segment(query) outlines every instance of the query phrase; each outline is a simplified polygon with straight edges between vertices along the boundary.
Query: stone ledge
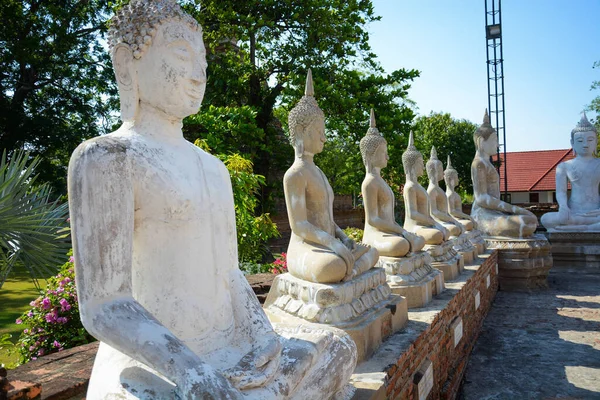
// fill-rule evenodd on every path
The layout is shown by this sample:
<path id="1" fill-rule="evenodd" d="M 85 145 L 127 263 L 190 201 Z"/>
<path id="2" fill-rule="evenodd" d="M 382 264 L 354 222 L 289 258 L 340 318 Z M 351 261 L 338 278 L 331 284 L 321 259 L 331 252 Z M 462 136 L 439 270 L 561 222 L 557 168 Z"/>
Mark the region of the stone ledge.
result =
<path id="1" fill-rule="evenodd" d="M 412 398 L 415 394 L 416 386 L 413 382 L 413 377 L 423 362 L 428 359 L 433 363 L 434 379 L 432 391 L 434 398 L 453 398 L 457 392 L 471 351 L 497 290 L 498 282 L 496 273 L 497 251 L 490 251 L 485 254 L 474 264 L 465 266 L 464 272 L 453 282 L 447 282 L 445 291 L 425 307 L 409 310 L 409 321 L 405 329 L 389 337 L 368 361 L 358 364 L 351 382 L 357 389 L 354 400 L 376 400 L 390 398 Z M 462 317 L 463 333 L 462 338 L 454 349 L 452 326 L 457 317 Z M 475 296 L 479 293 L 480 302 L 479 309 L 475 308 Z M 490 287 L 486 286 L 490 275 Z"/>

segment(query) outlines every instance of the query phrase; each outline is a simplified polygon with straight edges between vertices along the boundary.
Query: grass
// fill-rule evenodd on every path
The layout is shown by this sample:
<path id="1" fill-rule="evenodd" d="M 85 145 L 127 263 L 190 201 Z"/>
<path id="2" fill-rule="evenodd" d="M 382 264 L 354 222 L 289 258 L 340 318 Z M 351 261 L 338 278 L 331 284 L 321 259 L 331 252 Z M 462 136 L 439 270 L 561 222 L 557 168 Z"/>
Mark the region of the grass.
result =
<path id="1" fill-rule="evenodd" d="M 16 343 L 23 328 L 15 323 L 16 319 L 30 308 L 29 302 L 38 297 L 39 293 L 29 275 L 26 271 L 13 271 L 8 278 L 0 290 L 0 337 L 7 333 L 12 335 L 11 342 Z M 15 365 L 18 360 L 18 354 L 10 352 L 10 348 L 0 348 L 0 364 L 4 364 L 9 368 Z M 40 280 L 39 283 L 42 288 L 46 285 L 45 280 Z"/>

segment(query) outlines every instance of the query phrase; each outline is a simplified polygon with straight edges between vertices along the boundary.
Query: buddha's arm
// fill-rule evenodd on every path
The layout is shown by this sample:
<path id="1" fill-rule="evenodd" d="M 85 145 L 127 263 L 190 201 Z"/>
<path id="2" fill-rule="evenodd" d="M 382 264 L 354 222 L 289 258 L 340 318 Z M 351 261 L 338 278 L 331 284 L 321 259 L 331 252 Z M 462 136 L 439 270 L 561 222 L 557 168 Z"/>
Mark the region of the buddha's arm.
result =
<path id="1" fill-rule="evenodd" d="M 476 204 L 480 207 L 504 212 L 512 214 L 516 214 L 519 213 L 519 208 L 514 206 L 488 194 L 487 179 L 487 173 L 482 162 L 474 161 L 472 167 L 474 198 L 474 205 Z"/>
<path id="2" fill-rule="evenodd" d="M 467 220 L 471 220 L 470 216 L 462 211 L 462 205 L 460 197 L 457 193 L 453 193 L 448 200 L 448 205 L 450 210 L 450 214 L 456 218 L 466 219 Z"/>
<path id="3" fill-rule="evenodd" d="M 567 192 L 568 187 L 568 183 L 567 172 L 564 164 L 562 162 L 557 166 L 555 179 L 556 181 L 556 197 L 559 207 L 559 212 L 562 210 L 568 212 L 569 210 Z"/>
<path id="4" fill-rule="evenodd" d="M 365 187 L 363 198 L 365 210 L 365 217 L 367 224 L 382 232 L 399 234 L 403 234 L 405 232 L 403 228 L 394 221 L 390 221 L 379 216 L 378 197 L 378 193 L 379 191 L 375 184 L 370 184 Z"/>
<path id="5" fill-rule="evenodd" d="M 421 225 L 430 226 L 435 225 L 435 222 L 431 216 L 420 213 L 418 210 L 417 201 L 418 203 L 416 189 L 410 186 L 404 191 L 405 197 L 405 203 L 408 205 L 405 210 L 406 214 L 406 218 L 409 218 Z"/>
<path id="6" fill-rule="evenodd" d="M 70 212 L 76 270 L 76 277 L 81 319 L 86 329 L 95 337 L 128 356 L 149 366 L 175 383 L 182 392 L 192 393 L 192 384 L 205 384 L 209 387 L 232 388 L 224 377 L 220 376 L 212 367 L 204 363 L 192 351 L 133 298 L 131 289 L 134 218 L 134 205 L 133 184 L 125 147 L 114 143 L 103 146 L 96 143 L 84 143 L 74 152 L 69 167 L 68 179 Z"/>

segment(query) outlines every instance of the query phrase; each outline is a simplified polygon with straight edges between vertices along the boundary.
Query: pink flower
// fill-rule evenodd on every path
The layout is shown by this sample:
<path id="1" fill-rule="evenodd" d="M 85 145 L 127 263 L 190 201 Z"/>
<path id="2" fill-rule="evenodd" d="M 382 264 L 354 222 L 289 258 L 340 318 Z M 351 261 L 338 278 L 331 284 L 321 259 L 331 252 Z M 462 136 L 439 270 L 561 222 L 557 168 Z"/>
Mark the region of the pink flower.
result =
<path id="1" fill-rule="evenodd" d="M 26 334 L 30 331 L 28 329 L 24 329 L 23 333 Z"/>
<path id="2" fill-rule="evenodd" d="M 57 322 L 61 324 L 64 324 L 68 322 L 68 319 L 65 317 L 59 317 L 56 319 L 56 323 Z"/>
<path id="3" fill-rule="evenodd" d="M 53 347 L 58 348 L 62 346 L 57 340 L 54 340 L 53 345 Z"/>
<path id="4" fill-rule="evenodd" d="M 51 308 L 51 300 L 47 297 L 45 297 L 42 301 L 42 308 L 47 310 Z"/>
<path id="5" fill-rule="evenodd" d="M 74 261 L 74 256 L 70 256 L 69 261 L 70 263 L 74 263 L 75 259 Z"/>
<path id="6" fill-rule="evenodd" d="M 45 317 L 46 322 L 50 323 L 54 323 L 57 322 L 57 318 L 55 313 L 53 312 L 46 314 Z"/>
<path id="7" fill-rule="evenodd" d="M 36 349 L 35 348 L 34 346 L 30 346 L 29 349 L 30 352 L 32 352 Z"/>
<path id="8" fill-rule="evenodd" d="M 65 311 L 69 311 L 71 308 L 71 306 L 67 300 L 63 298 L 59 302 L 61 306 L 61 310 L 64 312 Z"/>
<path id="9" fill-rule="evenodd" d="M 33 318 L 33 314 L 34 315 L 32 311 L 29 311 L 27 314 L 27 316 L 31 318 L 32 316 Z"/>
<path id="10" fill-rule="evenodd" d="M 43 348 L 41 349 L 37 352 L 38 357 L 39 356 L 43 356 L 45 354 L 45 350 Z"/>
<path id="11" fill-rule="evenodd" d="M 18 319 L 14 322 L 17 324 L 21 324 L 24 322 L 20 319 Z"/>

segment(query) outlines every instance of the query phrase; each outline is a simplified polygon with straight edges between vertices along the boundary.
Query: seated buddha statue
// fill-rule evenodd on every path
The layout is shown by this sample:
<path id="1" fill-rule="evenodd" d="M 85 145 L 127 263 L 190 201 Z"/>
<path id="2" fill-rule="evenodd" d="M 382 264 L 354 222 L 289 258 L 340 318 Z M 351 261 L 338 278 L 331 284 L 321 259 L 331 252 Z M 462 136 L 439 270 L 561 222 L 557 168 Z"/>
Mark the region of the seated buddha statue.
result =
<path id="1" fill-rule="evenodd" d="M 600 231 L 600 197 L 599 193 L 600 177 L 600 159 L 596 156 L 597 142 L 597 130 L 588 120 L 584 112 L 580 121 L 571 133 L 571 145 L 576 158 L 560 163 L 556 168 L 556 197 L 559 207 L 559 211 L 544 214 L 541 219 L 542 224 L 549 230 L 570 231 Z M 572 184 L 570 198 L 567 194 L 568 183 Z"/>
<path id="2" fill-rule="evenodd" d="M 306 83 L 305 94 L 289 114 L 289 124 L 290 140 L 295 152 L 294 162 L 285 174 L 283 183 L 288 216 L 292 232 L 287 254 L 287 264 L 289 273 L 297 278 L 316 283 L 336 283 L 349 280 L 372 268 L 378 260 L 377 250 L 367 245 L 356 243 L 346 235 L 335 223 L 333 217 L 333 205 L 334 193 L 324 173 L 314 164 L 314 155 L 322 152 L 326 140 L 324 114 L 314 98 L 314 91 L 311 71 L 309 70 Z"/>
<path id="3" fill-rule="evenodd" d="M 473 219 L 484 234 L 491 236 L 518 237 L 520 238 L 532 236 L 537 226 L 537 217 L 528 210 L 512 205 L 500 199 L 499 175 L 489 158 L 497 153 L 498 139 L 495 129 L 491 126 L 488 113 L 486 109 L 482 124 L 475 132 L 473 137 L 475 142 L 476 152 L 474 159 L 471 165 L 471 172 L 474 194 L 474 200 L 471 215 Z"/>
<path id="4" fill-rule="evenodd" d="M 450 232 L 433 218 L 430 213 L 430 205 L 427 191 L 419 184 L 418 179 L 425 171 L 422 154 L 415 148 L 413 134 L 411 130 L 408 146 L 402 156 L 402 160 L 406 178 L 406 182 L 403 192 L 405 207 L 405 217 L 404 228 L 410 232 L 423 237 L 427 245 L 437 245 L 448 240 L 450 236 Z"/>
<path id="5" fill-rule="evenodd" d="M 403 229 L 395 220 L 394 206 L 395 200 L 393 191 L 381 176 L 381 169 L 386 167 L 388 161 L 387 142 L 377 129 L 374 113 L 371 109 L 370 126 L 366 135 L 360 140 L 360 150 L 366 170 L 366 174 L 362 184 L 362 193 L 365 210 L 365 224 L 363 242 L 370 245 L 378 250 L 380 256 L 399 257 L 405 256 L 410 252 L 414 253 L 422 249 L 425 243 L 424 239 Z"/>
<path id="6" fill-rule="evenodd" d="M 460 195 L 455 190 L 456 186 L 458 185 L 459 179 L 457 170 L 452 167 L 450 154 L 447 158 L 447 166 L 444 172 L 444 179 L 446 186 L 446 193 L 448 212 L 452 216 L 460 223 L 465 231 L 470 231 L 475 228 L 475 224 L 470 216 L 462 211 L 462 201 Z"/>
<path id="7" fill-rule="evenodd" d="M 318 330 L 308 327 L 274 329 L 238 266 L 234 204 L 230 176 L 222 162 L 183 139 L 182 119 L 199 111 L 206 85 L 206 56 L 201 27 L 172 0 L 133 1 L 121 8 L 111 21 L 108 42 L 118 86 L 123 124 L 115 132 L 83 142 L 72 155 L 68 174 L 69 202 L 81 319 L 86 329 L 101 342 L 89 383 L 87 399 L 230 399 L 329 398 L 343 394 L 356 362 L 356 346 L 341 330 Z"/>
<path id="8" fill-rule="evenodd" d="M 431 217 L 435 220 L 449 231 L 451 236 L 456 237 L 462 234 L 464 230 L 461 224 L 452 217 L 448 212 L 446 195 L 439 185 L 439 181 L 443 179 L 443 167 L 442 162 L 438 159 L 435 147 L 432 147 L 430 157 L 426 165 L 427 174 L 429 179 L 429 183 L 427 191 L 429 199 Z"/>

